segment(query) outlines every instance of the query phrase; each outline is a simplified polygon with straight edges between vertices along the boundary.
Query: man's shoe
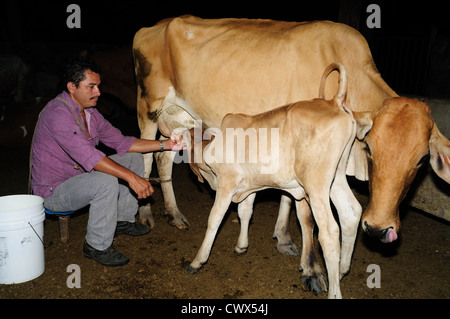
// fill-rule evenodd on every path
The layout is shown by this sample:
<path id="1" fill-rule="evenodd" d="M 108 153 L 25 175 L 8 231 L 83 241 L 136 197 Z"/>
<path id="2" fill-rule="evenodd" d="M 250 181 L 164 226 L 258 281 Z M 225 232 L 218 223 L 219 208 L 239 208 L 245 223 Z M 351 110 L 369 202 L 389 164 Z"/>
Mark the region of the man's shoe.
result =
<path id="1" fill-rule="evenodd" d="M 115 236 L 119 235 L 120 234 L 124 234 L 134 236 L 138 236 L 143 235 L 149 233 L 151 229 L 149 225 L 140 224 L 127 222 L 128 221 L 120 221 L 118 222 L 117 223 L 117 227 L 115 232 Z"/>
<path id="2" fill-rule="evenodd" d="M 83 253 L 86 258 L 92 259 L 98 262 L 103 265 L 110 266 L 121 266 L 126 264 L 129 262 L 129 258 L 111 246 L 103 251 L 95 249 L 91 246 L 85 241 L 83 248 Z"/>

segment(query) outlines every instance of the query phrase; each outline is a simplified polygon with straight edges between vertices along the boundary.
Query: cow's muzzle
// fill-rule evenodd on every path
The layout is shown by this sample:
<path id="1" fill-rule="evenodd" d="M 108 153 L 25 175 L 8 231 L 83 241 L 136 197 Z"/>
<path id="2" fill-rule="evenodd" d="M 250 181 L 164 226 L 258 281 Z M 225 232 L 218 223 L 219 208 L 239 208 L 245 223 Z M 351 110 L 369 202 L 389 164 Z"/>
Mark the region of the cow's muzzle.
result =
<path id="1" fill-rule="evenodd" d="M 387 229 L 380 230 L 367 224 L 366 220 L 364 223 L 364 228 L 365 232 L 371 236 L 379 239 L 384 243 L 390 243 L 396 240 L 397 240 L 398 236 L 393 227 L 385 228 Z"/>

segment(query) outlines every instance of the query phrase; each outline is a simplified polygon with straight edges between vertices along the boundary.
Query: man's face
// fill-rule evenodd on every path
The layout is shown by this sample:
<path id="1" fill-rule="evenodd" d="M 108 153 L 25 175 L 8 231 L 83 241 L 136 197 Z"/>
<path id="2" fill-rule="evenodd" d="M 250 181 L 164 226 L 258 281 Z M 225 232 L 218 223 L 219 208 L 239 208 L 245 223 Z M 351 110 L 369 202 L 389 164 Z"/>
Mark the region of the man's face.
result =
<path id="1" fill-rule="evenodd" d="M 100 82 L 100 75 L 90 70 L 85 70 L 85 79 L 79 83 L 78 87 L 72 82 L 68 82 L 67 85 L 70 94 L 72 98 L 80 107 L 82 109 L 88 108 L 96 106 L 99 97 L 101 93 L 99 88 Z"/>

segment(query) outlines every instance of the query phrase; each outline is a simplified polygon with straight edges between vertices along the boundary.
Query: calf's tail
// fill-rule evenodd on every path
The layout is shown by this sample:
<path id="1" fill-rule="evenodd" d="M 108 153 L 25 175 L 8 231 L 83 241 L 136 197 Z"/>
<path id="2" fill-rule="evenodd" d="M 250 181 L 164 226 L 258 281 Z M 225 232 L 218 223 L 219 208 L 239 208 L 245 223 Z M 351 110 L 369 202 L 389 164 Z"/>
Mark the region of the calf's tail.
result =
<path id="1" fill-rule="evenodd" d="M 329 74 L 334 70 L 338 70 L 340 75 L 339 80 L 339 89 L 335 97 L 339 105 L 341 105 L 347 113 L 347 107 L 344 106 L 344 101 L 346 97 L 348 84 L 347 81 L 347 73 L 345 68 L 340 62 L 336 62 L 329 65 L 325 70 L 321 78 L 321 81 L 319 89 L 319 98 L 324 98 L 324 92 L 326 80 Z"/>

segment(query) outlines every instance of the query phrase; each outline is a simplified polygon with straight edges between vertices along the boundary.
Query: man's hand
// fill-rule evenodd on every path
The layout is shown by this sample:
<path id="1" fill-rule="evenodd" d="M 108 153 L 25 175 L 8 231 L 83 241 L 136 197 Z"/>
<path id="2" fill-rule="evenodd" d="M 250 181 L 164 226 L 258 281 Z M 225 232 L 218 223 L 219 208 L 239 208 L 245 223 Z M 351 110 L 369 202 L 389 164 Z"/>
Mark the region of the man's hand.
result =
<path id="1" fill-rule="evenodd" d="M 176 151 L 183 150 L 187 148 L 186 144 L 183 139 L 183 136 L 181 135 L 172 135 L 171 138 L 165 141 L 163 141 L 164 147 L 165 150 L 169 150 Z"/>
<path id="2" fill-rule="evenodd" d="M 131 188 L 137 195 L 139 199 L 144 199 L 153 194 L 154 190 L 152 186 L 149 181 L 143 178 L 136 174 L 132 171 L 120 165 L 109 158 L 105 156 L 101 161 L 94 166 L 94 169 L 116 177 L 124 180 L 128 183 Z"/>
<path id="3" fill-rule="evenodd" d="M 137 195 L 139 200 L 140 199 L 144 199 L 150 196 L 154 193 L 154 190 L 152 186 L 148 180 L 139 176 L 135 174 L 128 181 L 129 185 Z"/>

